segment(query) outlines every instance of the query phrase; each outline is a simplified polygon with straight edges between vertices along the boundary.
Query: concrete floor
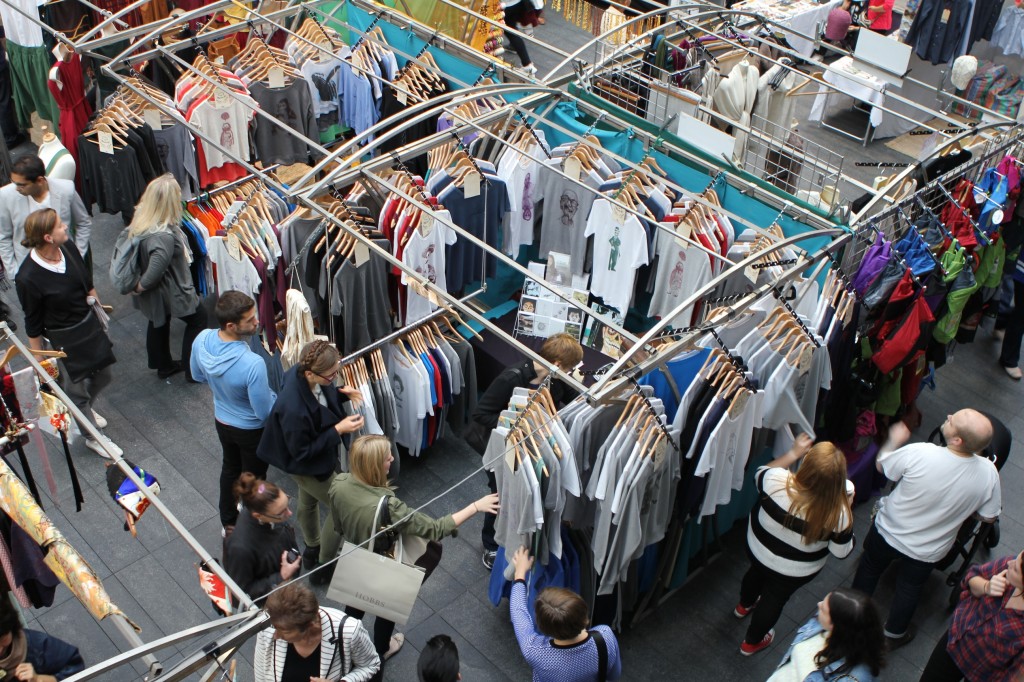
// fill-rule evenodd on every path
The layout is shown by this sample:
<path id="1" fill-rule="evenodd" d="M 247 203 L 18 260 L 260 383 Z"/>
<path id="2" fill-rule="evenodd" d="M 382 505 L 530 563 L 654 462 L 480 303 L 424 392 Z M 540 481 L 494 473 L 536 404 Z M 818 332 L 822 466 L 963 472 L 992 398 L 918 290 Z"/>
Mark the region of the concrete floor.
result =
<path id="1" fill-rule="evenodd" d="M 134 462 L 157 474 L 163 490 L 161 497 L 188 530 L 215 556 L 220 555 L 220 530 L 216 510 L 219 449 L 213 426 L 211 398 L 206 387 L 187 384 L 181 375 L 162 382 L 146 366 L 144 346 L 145 322 L 126 298 L 112 293 L 105 272 L 113 242 L 121 228 L 120 218 L 96 214 L 93 242 L 98 288 L 104 301 L 116 307 L 111 330 L 118 358 L 115 383 L 99 398 L 99 410 L 110 422 L 107 432 Z M 731 615 L 745 566 L 743 529 L 735 529 L 723 538 L 724 551 L 645 621 L 620 636 L 626 680 L 766 680 L 799 625 L 815 612 L 815 603 L 833 587 L 850 584 L 858 553 L 846 561 L 830 560 L 818 578 L 794 595 L 777 627 L 776 643 L 766 652 L 745 659 L 737 651 L 746 626 Z M 211 620 L 212 608 L 197 584 L 194 554 L 155 511 L 149 511 L 140 523 L 138 540 L 122 531 L 122 517 L 105 489 L 103 461 L 79 443 L 72 447 L 87 496 L 84 511 L 75 514 L 66 473 L 57 459 L 53 460 L 60 495 L 45 506 L 54 522 L 97 571 L 113 601 L 142 627 L 141 637 L 147 641 Z M 442 565 L 425 585 L 407 627 L 407 647 L 387 665 L 388 680 L 414 680 L 417 652 L 434 633 L 449 633 L 460 647 L 463 680 L 524 680 L 530 677 L 513 637 L 506 606 L 492 607 L 486 597 L 487 574 L 480 562 L 479 519 L 470 520 L 458 537 L 445 540 Z M 1024 433 L 1024 386 L 1008 379 L 996 363 L 997 345 L 984 330 L 974 344 L 957 348 L 953 361 L 937 373 L 937 391 L 925 391 L 919 401 L 926 425 L 914 437 L 920 439 L 949 412 L 969 405 L 987 410 L 1004 420 L 1013 432 Z M 109 623 L 96 622 L 63 586 L 52 607 L 28 613 L 32 626 L 76 643 L 90 665 L 123 651 L 123 639 Z M 461 441 L 448 439 L 437 444 L 422 458 L 402 461 L 401 495 L 407 502 L 418 505 L 463 479 L 478 466 L 479 458 Z M 945 576 L 934 573 L 915 619 L 920 631 L 917 640 L 891 656 L 883 679 L 914 681 L 947 623 Z M 1002 541 L 993 556 L 1017 553 L 1024 544 L 1024 508 L 1011 492 L 1024 486 L 1024 461 L 1019 440 L 1002 474 L 1005 506 L 1002 521 Z M 467 504 L 484 490 L 479 474 L 425 511 L 442 516 Z M 850 158 L 888 159 L 894 152 L 875 142 L 865 152 L 855 143 L 822 131 L 821 143 L 843 151 Z M 536 34 L 564 47 L 582 38 L 552 20 Z M 138 663 L 102 677 L 106 680 L 137 680 L 144 671 Z M 251 642 L 240 657 L 239 680 L 250 680 Z M 862 538 L 868 525 L 869 504 L 856 509 L 856 529 Z M 159 656 L 166 666 L 174 663 L 189 646 L 178 646 Z M 891 575 L 876 595 L 884 607 L 891 593 Z M 271 478 L 293 493 L 291 480 L 276 473 Z M 180 324 L 174 323 L 175 340 L 180 338 Z M 60 450 L 50 442 L 51 458 Z"/>

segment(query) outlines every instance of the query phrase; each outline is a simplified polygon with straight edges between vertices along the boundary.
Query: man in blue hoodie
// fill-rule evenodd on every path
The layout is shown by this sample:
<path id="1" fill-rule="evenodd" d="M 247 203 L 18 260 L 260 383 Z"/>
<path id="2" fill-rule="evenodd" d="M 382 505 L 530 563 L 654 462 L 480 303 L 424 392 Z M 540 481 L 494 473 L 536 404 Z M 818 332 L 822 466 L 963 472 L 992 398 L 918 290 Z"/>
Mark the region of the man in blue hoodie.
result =
<path id="1" fill-rule="evenodd" d="M 256 450 L 262 436 L 264 423 L 276 400 L 276 394 L 269 388 L 267 370 L 264 360 L 249 348 L 246 338 L 256 333 L 258 326 L 256 303 L 252 298 L 238 291 L 227 291 L 220 296 L 215 309 L 220 328 L 203 330 L 194 341 L 190 363 L 192 376 L 197 382 L 209 384 L 213 394 L 216 428 L 223 452 L 220 486 L 219 511 L 225 536 L 233 530 L 238 514 L 232 486 L 242 472 L 250 472 L 259 478 L 265 478 L 268 465 L 256 456 Z"/>

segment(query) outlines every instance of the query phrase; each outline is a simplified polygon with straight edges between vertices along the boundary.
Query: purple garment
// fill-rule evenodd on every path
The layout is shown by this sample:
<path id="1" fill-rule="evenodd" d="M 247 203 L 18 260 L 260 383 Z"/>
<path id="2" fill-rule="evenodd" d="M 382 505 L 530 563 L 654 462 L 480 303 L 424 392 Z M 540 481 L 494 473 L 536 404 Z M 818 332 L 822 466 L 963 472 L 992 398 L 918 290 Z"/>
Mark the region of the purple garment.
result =
<path id="1" fill-rule="evenodd" d="M 865 253 L 860 266 L 852 281 L 853 288 L 862 296 L 868 288 L 883 270 L 891 258 L 892 244 L 879 233 L 875 242 Z"/>
<path id="2" fill-rule="evenodd" d="M 53 604 L 56 588 L 61 583 L 44 561 L 44 552 L 36 542 L 19 526 L 3 514 L 5 522 L 9 523 L 9 529 L 5 529 L 5 533 L 9 539 L 10 552 L 15 582 L 17 586 L 22 587 L 35 608 L 49 607 Z"/>

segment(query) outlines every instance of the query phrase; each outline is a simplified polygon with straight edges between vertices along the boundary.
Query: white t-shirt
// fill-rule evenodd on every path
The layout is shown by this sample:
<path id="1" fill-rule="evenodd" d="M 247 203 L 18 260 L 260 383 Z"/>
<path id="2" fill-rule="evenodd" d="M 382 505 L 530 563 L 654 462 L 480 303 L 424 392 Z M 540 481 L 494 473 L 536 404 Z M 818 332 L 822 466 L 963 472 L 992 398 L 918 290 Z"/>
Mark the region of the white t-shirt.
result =
<path id="1" fill-rule="evenodd" d="M 217 265 L 216 272 L 216 283 L 219 292 L 234 290 L 253 296 L 258 293 L 262 282 L 258 271 L 249 258 L 243 255 L 241 259 L 236 259 L 229 253 L 225 237 L 210 237 L 207 241 L 208 254 L 211 262 Z"/>
<path id="2" fill-rule="evenodd" d="M 230 99 L 230 105 L 222 109 L 215 106 L 215 100 L 212 98 L 197 105 L 188 120 L 198 130 L 204 132 L 237 157 L 247 161 L 250 159 L 249 133 L 248 125 L 255 115 L 255 109 L 259 108 L 257 102 L 246 96 L 244 104 L 235 99 Z M 203 145 L 207 171 L 219 167 L 233 160 L 212 145 Z"/>
<path id="3" fill-rule="evenodd" d="M 633 291 L 636 269 L 648 263 L 647 235 L 639 220 L 633 214 L 626 214 L 622 222 L 616 220 L 611 202 L 603 198 L 594 202 L 587 223 L 585 237 L 594 236 L 594 256 L 591 289 L 594 294 L 603 298 L 605 303 L 617 309 L 624 317 L 628 310 Z"/>
<path id="4" fill-rule="evenodd" d="M 961 457 L 943 447 L 929 443 L 914 443 L 881 455 L 878 460 L 886 477 L 898 483 L 893 492 L 883 499 L 874 522 L 882 537 L 894 548 L 910 557 L 927 562 L 939 561 L 950 548 L 963 521 L 975 512 L 986 518 L 995 518 L 1001 511 L 1001 491 L 998 473 L 993 463 L 981 456 Z"/>
<path id="5" fill-rule="evenodd" d="M 648 314 L 652 317 L 664 317 L 690 296 L 711 280 L 712 274 L 709 260 L 704 252 L 680 241 L 666 230 L 659 229 L 655 247 L 658 258 L 658 264 L 654 290 Z M 687 327 L 691 325 L 694 305 L 686 308 L 669 323 L 676 327 Z"/>
<path id="6" fill-rule="evenodd" d="M 816 655 L 825 647 L 827 634 L 823 631 L 817 635 L 804 640 L 794 646 L 789 659 L 786 663 L 774 671 L 768 682 L 803 682 L 812 671 L 820 670 L 815 661 Z"/>
<path id="7" fill-rule="evenodd" d="M 445 256 L 445 246 L 456 243 L 457 235 L 455 231 L 436 218 L 425 235 L 420 227 L 412 230 L 402 255 L 402 261 L 416 272 L 424 276 L 433 284 L 447 292 L 447 286 L 445 272 L 446 265 Z M 423 297 L 410 288 L 408 292 L 405 324 L 414 322 L 428 316 L 437 307 Z M 437 214 L 442 220 L 451 221 L 451 215 L 446 211 L 438 211 Z M 410 280 L 403 272 L 402 283 L 407 285 Z"/>

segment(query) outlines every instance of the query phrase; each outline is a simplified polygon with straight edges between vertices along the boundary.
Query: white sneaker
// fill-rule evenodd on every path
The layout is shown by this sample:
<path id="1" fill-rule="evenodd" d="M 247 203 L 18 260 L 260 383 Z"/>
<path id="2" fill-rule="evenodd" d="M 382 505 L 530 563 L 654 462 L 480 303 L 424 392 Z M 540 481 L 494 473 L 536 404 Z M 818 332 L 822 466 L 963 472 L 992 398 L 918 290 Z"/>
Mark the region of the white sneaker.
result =
<path id="1" fill-rule="evenodd" d="M 94 410 L 91 411 L 93 421 L 99 429 L 105 429 L 108 425 L 108 421 Z"/>
<path id="2" fill-rule="evenodd" d="M 530 76 L 534 76 L 537 72 L 537 68 L 532 64 L 520 67 L 522 68 L 520 69 Z"/>
<path id="3" fill-rule="evenodd" d="M 112 455 L 119 457 L 123 456 L 123 451 L 108 438 L 104 437 L 102 445 L 98 440 L 87 439 L 85 445 L 89 449 L 106 459 L 113 459 Z"/>

